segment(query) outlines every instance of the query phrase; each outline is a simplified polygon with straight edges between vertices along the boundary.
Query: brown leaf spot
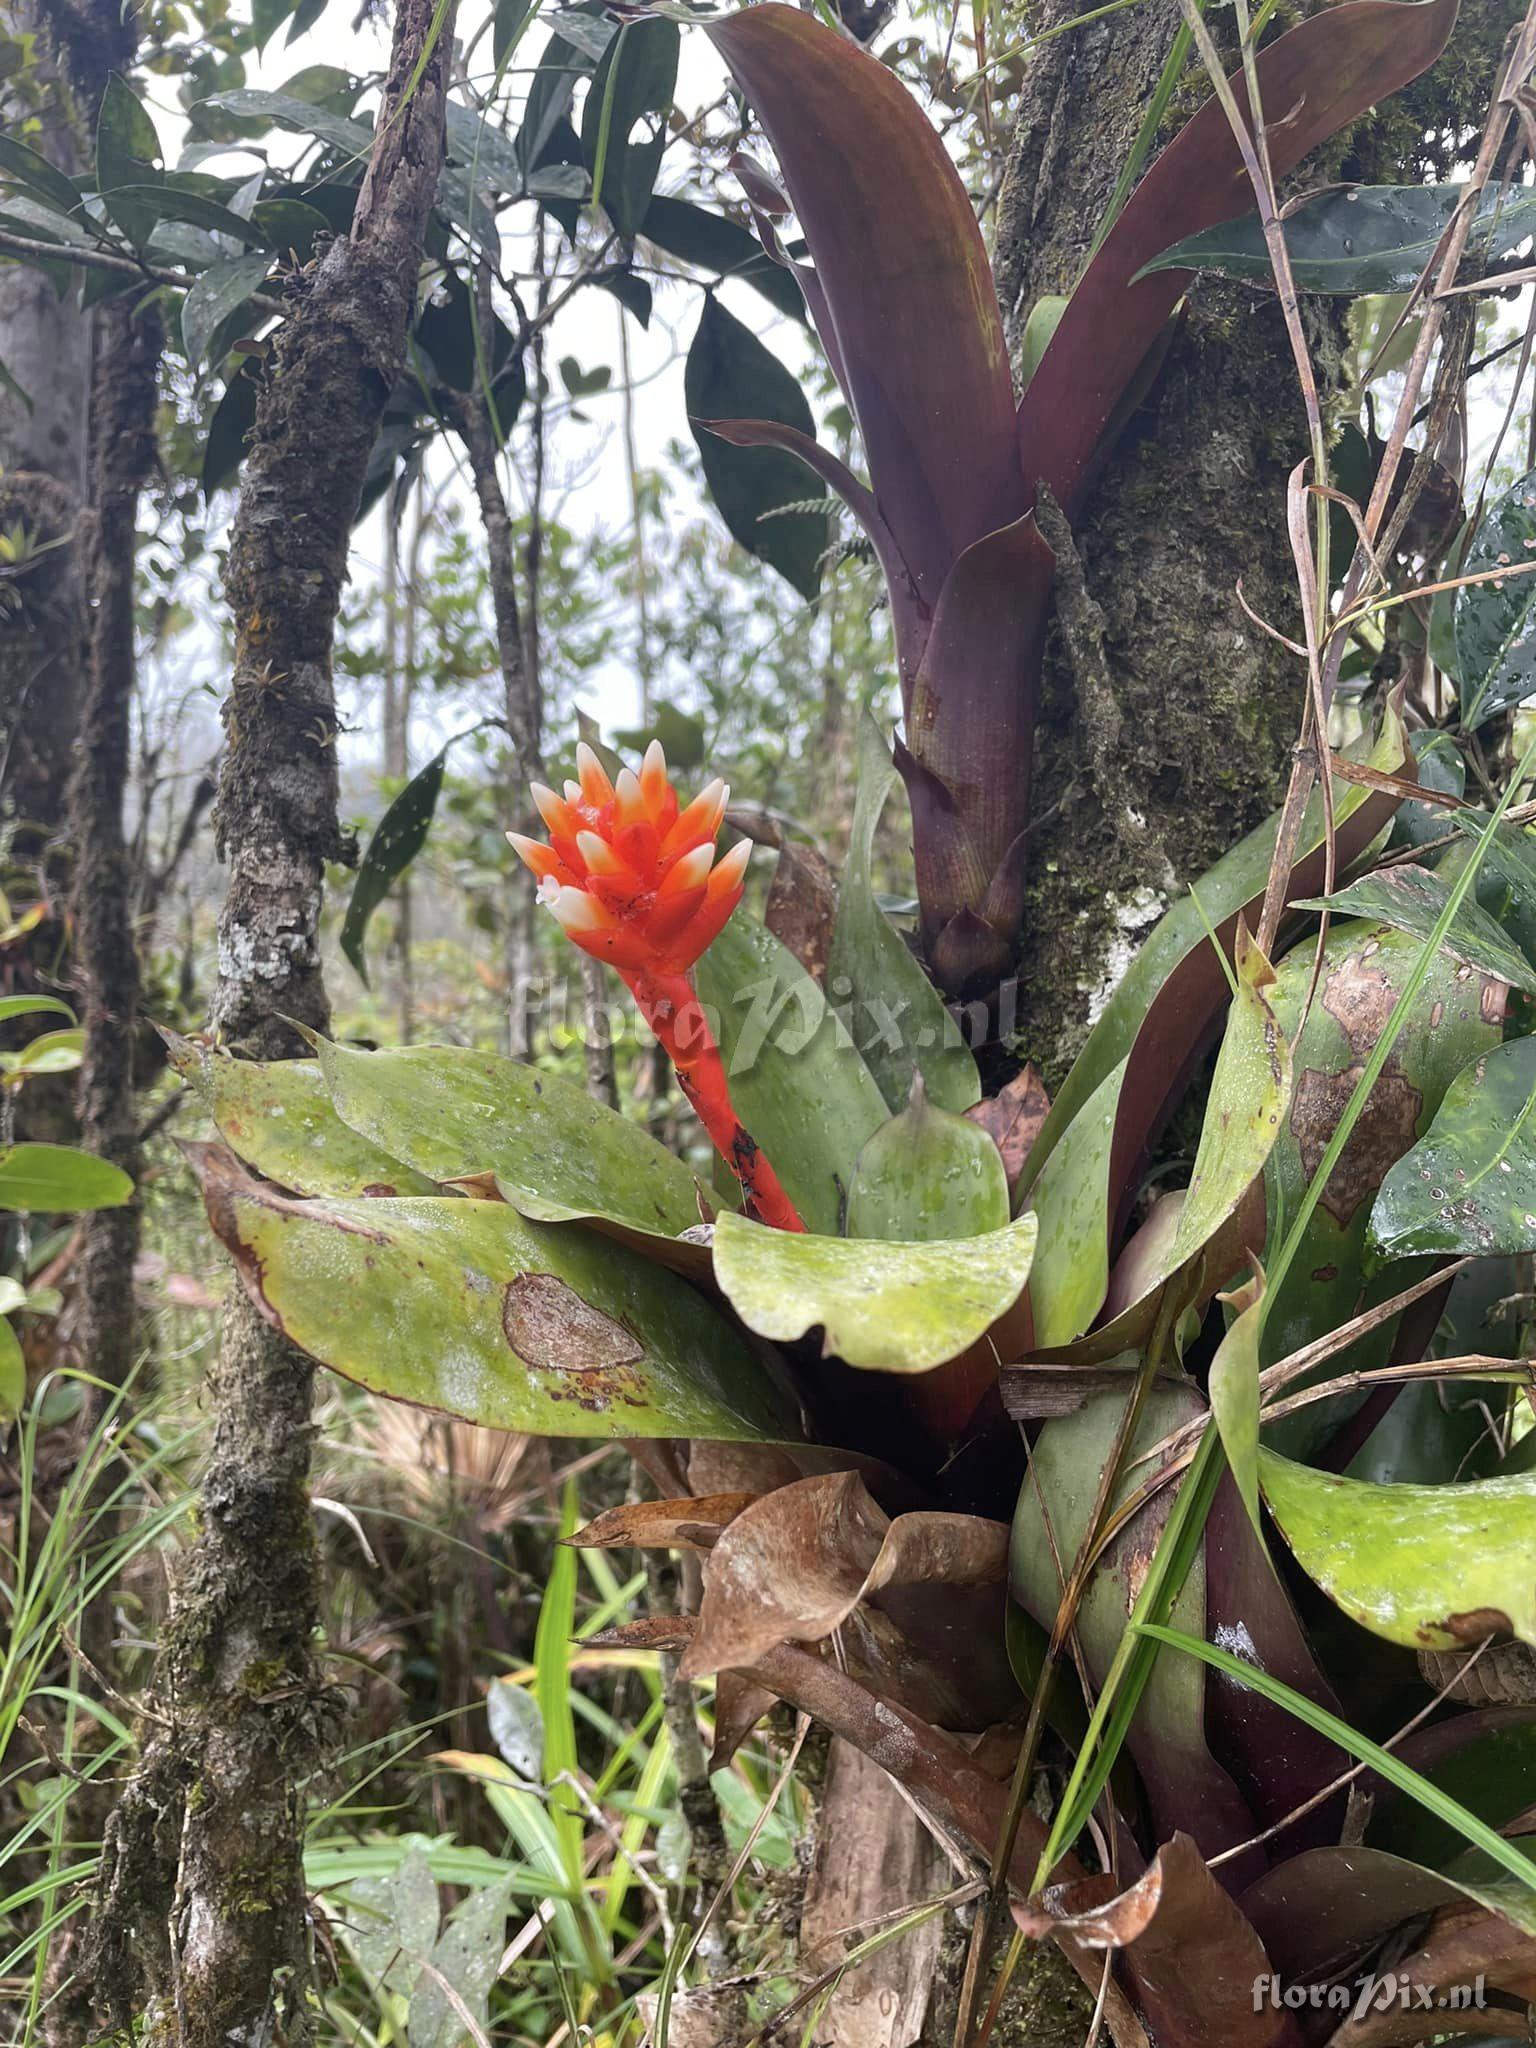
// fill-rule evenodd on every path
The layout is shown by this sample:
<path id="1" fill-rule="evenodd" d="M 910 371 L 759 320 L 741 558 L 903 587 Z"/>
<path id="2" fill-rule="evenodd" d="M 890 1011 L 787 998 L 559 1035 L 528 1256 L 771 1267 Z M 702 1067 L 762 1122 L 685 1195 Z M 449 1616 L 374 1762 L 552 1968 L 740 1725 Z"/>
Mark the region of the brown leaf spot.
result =
<path id="1" fill-rule="evenodd" d="M 629 1329 L 590 1305 L 554 1274 L 530 1272 L 518 1276 L 506 1285 L 502 1321 L 507 1343 L 520 1357 L 536 1368 L 562 1373 L 601 1374 L 639 1362 L 646 1354 Z"/>
<path id="2" fill-rule="evenodd" d="M 1411 1147 L 1422 1104 L 1421 1094 L 1399 1073 L 1387 1072 L 1378 1080 L 1322 1196 L 1321 1203 L 1342 1227 L 1347 1225 L 1362 1203 L 1372 1198 L 1389 1169 Z M 1337 1074 L 1305 1069 L 1296 1082 L 1290 1121 L 1307 1181 L 1311 1181 L 1363 1070 L 1363 1064 L 1354 1064 Z"/>
<path id="3" fill-rule="evenodd" d="M 1494 1634 L 1509 1634 L 1513 1632 L 1509 1616 L 1501 1610 L 1489 1606 L 1476 1609 L 1453 1613 L 1447 1616 L 1443 1623 L 1444 1630 L 1463 1642 L 1479 1642 Z"/>

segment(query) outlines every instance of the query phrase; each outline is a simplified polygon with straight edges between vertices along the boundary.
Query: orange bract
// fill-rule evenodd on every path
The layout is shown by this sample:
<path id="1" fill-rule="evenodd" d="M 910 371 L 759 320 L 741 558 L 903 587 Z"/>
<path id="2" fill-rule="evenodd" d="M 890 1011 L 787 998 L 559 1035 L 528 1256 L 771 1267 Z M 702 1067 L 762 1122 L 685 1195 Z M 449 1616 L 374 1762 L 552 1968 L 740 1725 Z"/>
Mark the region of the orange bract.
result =
<path id="1" fill-rule="evenodd" d="M 511 832 L 508 840 L 540 882 L 539 893 L 574 943 L 623 972 L 682 973 L 705 951 L 740 902 L 750 847 L 744 840 L 716 862 L 715 844 L 729 791 L 715 778 L 685 808 L 680 806 L 659 741 L 651 742 L 638 775 L 625 767 L 612 782 L 594 752 L 583 742 L 577 749 L 578 781 L 567 781 L 563 797 L 537 782 L 529 787 L 549 833 L 548 844 Z"/>

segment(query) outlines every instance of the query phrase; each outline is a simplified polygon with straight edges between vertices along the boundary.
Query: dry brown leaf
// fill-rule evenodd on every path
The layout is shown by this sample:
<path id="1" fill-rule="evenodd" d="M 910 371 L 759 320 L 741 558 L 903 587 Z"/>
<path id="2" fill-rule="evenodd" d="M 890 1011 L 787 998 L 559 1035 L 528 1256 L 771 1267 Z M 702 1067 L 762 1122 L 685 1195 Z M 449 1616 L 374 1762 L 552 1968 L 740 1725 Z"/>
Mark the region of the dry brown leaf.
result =
<path id="1" fill-rule="evenodd" d="M 742 1744 L 776 1703 L 777 1695 L 737 1671 L 723 1670 L 716 1676 L 714 1738 L 709 1765 L 711 1773 L 728 1765 Z"/>
<path id="2" fill-rule="evenodd" d="M 1028 1065 L 995 1096 L 984 1099 L 964 1112 L 967 1117 L 981 1125 L 993 1137 L 1003 1161 L 1011 1197 L 1016 1189 L 1031 1149 L 1049 1113 L 1050 1103 L 1042 1078 L 1033 1065 Z"/>
<path id="3" fill-rule="evenodd" d="M 686 1548 L 704 1550 L 713 1547 L 726 1527 L 760 1496 L 751 1492 L 733 1492 L 716 1495 L 623 1503 L 604 1512 L 562 1540 L 576 1548 Z"/>
<path id="4" fill-rule="evenodd" d="M 1457 1987 L 1479 1988 L 1527 2008 L 1536 2003 L 1536 1938 L 1518 1929 L 1500 1915 L 1478 1906 L 1444 1908 L 1436 1917 L 1420 1947 L 1393 1965 L 1395 1983 L 1409 1987 L 1406 1996 L 1347 2019 L 1331 2038 L 1329 2048 L 1391 2048 L 1452 2033 L 1456 2019 L 1476 2023 L 1476 2031 L 1516 2038 L 1530 2037 L 1531 2017 L 1528 2011 L 1500 2009 L 1454 2013 L 1440 2004 Z"/>
<path id="5" fill-rule="evenodd" d="M 1154 2038 L 1189 2048 L 1299 2048 L 1301 2036 L 1292 2013 L 1255 1996 L 1255 1987 L 1273 1974 L 1262 1943 L 1241 1910 L 1215 1879 L 1191 1838 L 1179 1833 L 1159 1851 L 1138 1881 L 1108 1898 L 1098 1897 L 1105 1880 L 1049 1892 L 1014 1908 L 1015 1920 L 1026 1935 L 1067 1937 L 1088 1950 L 1125 1951 L 1136 1976 L 1138 2001 Z"/>
<path id="6" fill-rule="evenodd" d="M 700 1678 L 729 1665 L 742 1666 L 785 1641 L 815 1641 L 836 1629 L 857 1604 L 889 1523 L 856 1474 L 842 1473 L 797 1481 L 765 1496 L 735 1519 L 708 1559 L 697 1634 L 679 1669 L 684 1678 Z"/>
<path id="7" fill-rule="evenodd" d="M 857 1474 L 844 1472 L 799 1480 L 753 1502 L 730 1522 L 712 1551 L 705 1569 L 699 1633 L 681 1669 L 690 1679 L 747 1662 L 780 1642 L 817 1642 L 847 1621 L 860 1602 L 881 1591 L 933 1585 L 963 1589 L 1001 1585 L 1006 1573 L 1008 1532 L 1006 1524 L 921 1509 L 889 1521 Z"/>
<path id="8" fill-rule="evenodd" d="M 837 906 L 837 887 L 833 869 L 816 847 L 785 840 L 782 844 L 763 918 L 767 928 L 795 957 L 817 984 L 824 982 Z"/>

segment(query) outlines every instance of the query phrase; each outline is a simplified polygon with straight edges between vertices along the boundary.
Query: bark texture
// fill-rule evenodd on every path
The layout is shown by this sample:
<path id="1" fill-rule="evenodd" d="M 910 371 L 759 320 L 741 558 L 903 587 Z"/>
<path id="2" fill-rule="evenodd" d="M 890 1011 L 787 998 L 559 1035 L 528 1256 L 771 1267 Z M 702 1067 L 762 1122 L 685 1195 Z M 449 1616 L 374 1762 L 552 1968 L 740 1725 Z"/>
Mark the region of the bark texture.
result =
<path id="1" fill-rule="evenodd" d="M 1105 468 L 1058 580 L 1058 613 L 1036 741 L 1029 886 L 1022 957 L 1019 1045 L 1056 1087 L 1136 945 L 1181 891 L 1278 803 L 1302 705 L 1302 666 L 1244 616 L 1236 584 L 1259 614 L 1294 635 L 1299 615 L 1285 526 L 1286 476 L 1306 451 L 1305 422 L 1281 317 L 1273 299 L 1232 285 L 1198 284 L 1149 395 Z M 1151 1 L 1063 35 L 1039 51 L 1030 68 L 999 206 L 995 269 L 1014 351 L 1036 298 L 1071 290 L 1144 114 L 1180 21 L 1177 0 Z M 1298 189 L 1343 177 L 1416 184 L 1431 167 L 1444 177 L 1460 137 L 1481 121 L 1503 38 L 1520 11 L 1503 0 L 1467 0 L 1452 46 L 1427 78 L 1315 156 L 1296 182 Z M 1304 302 L 1320 389 L 1337 389 L 1340 330 L 1331 302 Z M 1165 141 L 1210 90 L 1193 59 L 1165 123 Z M 1081 11 L 1070 0 L 1052 0 L 1029 29 L 1038 35 Z M 1446 137 L 1438 164 L 1424 131 Z"/>
<path id="2" fill-rule="evenodd" d="M 147 2039 L 192 2048 L 307 2038 L 307 1936 L 301 1861 L 301 1781 L 323 1749 L 329 1709 L 313 1656 L 319 1604 L 308 1493 L 313 1369 L 240 1293 L 230 1300 L 210 1393 L 216 1422 L 198 1535 L 179 1567 L 156 1686 L 164 1722 L 109 1829 L 95 1930 L 95 1980 L 113 2021 L 123 2023 L 137 1998 L 147 2000 Z M 328 1023 L 318 931 L 324 863 L 345 853 L 338 827 L 332 642 L 353 519 L 383 406 L 403 360 L 424 237 L 443 152 L 445 82 L 454 8 L 435 21 L 433 0 L 401 0 L 375 145 L 348 237 L 332 244 L 276 341 L 261 392 L 234 525 L 226 583 L 235 629 L 235 666 L 225 715 L 228 743 L 215 817 L 228 874 L 211 1029 L 247 1057 L 278 1058 L 297 1049 L 285 1016 L 322 1028 Z"/>
<path id="3" fill-rule="evenodd" d="M 21 392 L 0 387 L 0 529 L 20 536 L 21 553 L 0 584 L 0 824 L 21 856 L 31 859 L 63 828 L 70 763 L 84 696 L 87 634 L 82 524 L 88 501 L 91 321 L 81 310 L 78 276 L 62 297 L 46 274 L 22 263 L 0 264 L 0 357 Z M 4 0 L 0 14 L 11 37 L 39 36 L 35 63 L 0 91 L 0 128 L 35 114 L 39 124 L 28 142 L 69 174 L 78 170 L 75 105 L 62 52 L 35 0 Z"/>
<path id="4" fill-rule="evenodd" d="M 155 422 L 164 325 L 156 302 L 135 306 L 135 295 L 114 300 L 98 312 L 92 416 L 92 490 L 95 517 L 89 679 L 78 754 L 70 790 L 76 983 L 87 1040 L 78 1093 L 82 1143 L 138 1180 L 141 1166 L 134 1085 L 135 1016 L 139 982 L 132 904 L 133 880 L 124 834 L 124 800 L 131 759 L 131 717 L 135 679 L 134 581 L 137 509 L 156 457 Z M 86 1368 L 109 1387 L 123 1387 L 134 1362 L 133 1266 L 140 1242 L 138 1201 L 84 1218 L 71 1335 Z"/>

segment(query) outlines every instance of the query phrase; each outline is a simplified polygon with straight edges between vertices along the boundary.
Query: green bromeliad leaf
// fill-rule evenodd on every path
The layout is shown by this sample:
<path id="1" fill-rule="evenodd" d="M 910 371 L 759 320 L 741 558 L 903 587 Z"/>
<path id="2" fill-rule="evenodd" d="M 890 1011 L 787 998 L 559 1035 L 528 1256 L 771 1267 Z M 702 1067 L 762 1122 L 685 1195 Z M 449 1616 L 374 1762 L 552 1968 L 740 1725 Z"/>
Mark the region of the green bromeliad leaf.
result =
<path id="1" fill-rule="evenodd" d="M 842 1230 L 844 1205 L 861 1149 L 888 1116 L 887 1103 L 870 1070 L 820 988 L 785 947 L 758 922 L 738 911 L 696 965 L 695 985 L 700 1000 L 711 1013 L 740 1120 L 769 1158 L 809 1230 L 832 1237 Z"/>
<path id="2" fill-rule="evenodd" d="M 1037 1347 L 1044 1349 L 1072 1342 L 1090 1326 L 1104 1301 L 1109 1271 L 1106 1219 L 1109 1205 L 1108 1183 L 1117 1103 L 1125 1068 L 1124 1060 L 1109 1073 L 1066 1130 L 1035 1185 L 1029 1202 L 1039 1217 L 1040 1238 L 1031 1281 L 1031 1301 Z"/>
<path id="3" fill-rule="evenodd" d="M 792 1341 L 819 1324 L 825 1330 L 825 1351 L 856 1367 L 894 1372 L 924 1373 L 956 1357 L 980 1339 L 1017 1301 L 1029 1276 L 1038 1226 L 1032 1214 L 980 1237 L 925 1243 L 856 1240 L 777 1231 L 727 1212 L 717 1220 L 713 1244 L 714 1276 L 747 1327 L 773 1340 Z"/>
<path id="4" fill-rule="evenodd" d="M 867 711 L 859 724 L 858 780 L 848 854 L 842 871 L 827 981 L 846 1010 L 852 1033 L 892 1112 L 900 1112 L 908 1100 L 914 1069 L 921 1073 L 928 1099 L 939 1108 L 959 1113 L 979 1100 L 982 1092 L 975 1060 L 933 984 L 876 901 L 872 880 L 873 838 L 898 776 L 889 747 Z"/>
<path id="5" fill-rule="evenodd" d="M 423 1046 L 371 1053 L 320 1040 L 316 1053 L 338 1114 L 357 1132 L 437 1183 L 490 1172 L 504 1195 L 524 1215 L 547 1223 L 595 1217 L 670 1239 L 701 1219 L 696 1184 L 687 1167 L 643 1130 L 564 1079 L 507 1058 L 463 1048 Z"/>
<path id="6" fill-rule="evenodd" d="M 1194 1255 L 1225 1227 L 1269 1159 L 1290 1104 L 1293 1077 L 1290 1047 L 1267 997 L 1277 978 L 1268 960 L 1240 922 L 1235 947 L 1237 986 L 1212 1082 L 1190 1185 L 1180 1215 L 1172 1253 L 1174 1263 Z"/>
<path id="7" fill-rule="evenodd" d="M 1108 1001 L 1052 1106 L 1026 1167 L 1026 1183 L 1031 1185 L 1092 1095 L 1133 1050 L 1151 1066 L 1176 1069 L 1226 999 L 1226 978 L 1208 936 L 1211 927 L 1220 935 L 1235 928 L 1236 917 L 1246 909 L 1255 923 L 1274 852 L 1279 814 L 1262 823 L 1200 878 L 1188 895 L 1173 905 L 1142 945 Z M 1384 830 L 1396 806 L 1391 799 L 1339 779 L 1333 792 L 1340 863 L 1356 860 L 1377 832 Z M 1315 792 L 1304 815 L 1291 887 L 1315 887 L 1309 876 L 1321 878 L 1324 819 L 1320 797 Z M 1367 765 L 1389 773 L 1402 773 L 1408 746 L 1400 721 L 1389 714 L 1376 742 L 1365 754 Z"/>
<path id="8" fill-rule="evenodd" d="M 434 1193 L 434 1183 L 351 1128 L 337 1112 L 316 1061 L 253 1062 L 231 1059 L 166 1031 L 171 1066 L 197 1092 L 225 1143 L 249 1166 L 286 1189 L 303 1196 L 412 1195 Z"/>
<path id="9" fill-rule="evenodd" d="M 1260 1451 L 1260 1479 L 1268 1507 L 1299 1564 L 1343 1611 L 1373 1633 L 1417 1650 L 1453 1649 L 1479 1641 L 1491 1633 L 1510 1633 L 1536 1644 L 1536 1475 L 1518 1475 L 1447 1486 L 1379 1486 L 1295 1464 L 1269 1451 Z"/>
<path id="10" fill-rule="evenodd" d="M 443 1197 L 297 1201 L 245 1176 L 222 1147 L 187 1148 L 213 1224 L 261 1311 L 311 1357 L 375 1392 L 491 1426 L 550 1435 L 600 1438 L 693 1436 L 730 1441 L 787 1441 L 800 1437 L 796 1408 L 734 1326 L 689 1285 L 626 1247 L 575 1226 L 530 1222 L 508 1203 Z"/>
<path id="11" fill-rule="evenodd" d="M 1536 1038 L 1528 1037 L 1492 1048 L 1461 1071 L 1451 1084 L 1427 1134 L 1392 1169 L 1383 1183 L 1371 1215 L 1370 1234 L 1373 1246 L 1390 1257 L 1427 1253 L 1511 1256 L 1536 1250 Z"/>
<path id="12" fill-rule="evenodd" d="M 1451 884 L 1444 875 L 1411 863 L 1362 877 L 1327 898 L 1303 899 L 1293 907 L 1327 909 L 1339 915 L 1377 919 L 1422 940 L 1428 938 L 1444 908 Z M 1491 916 L 1474 901 L 1464 901 L 1444 941 L 1446 949 L 1470 965 L 1529 993 L 1536 993 L 1536 972 Z"/>
<path id="13" fill-rule="evenodd" d="M 1010 1220 L 1010 1202 L 1006 1170 L 995 1140 L 975 1122 L 935 1106 L 926 1096 L 918 1073 L 907 1108 L 876 1130 L 860 1153 L 848 1201 L 847 1234 L 850 1238 L 919 1241 L 970 1238 L 1003 1228 Z"/>

